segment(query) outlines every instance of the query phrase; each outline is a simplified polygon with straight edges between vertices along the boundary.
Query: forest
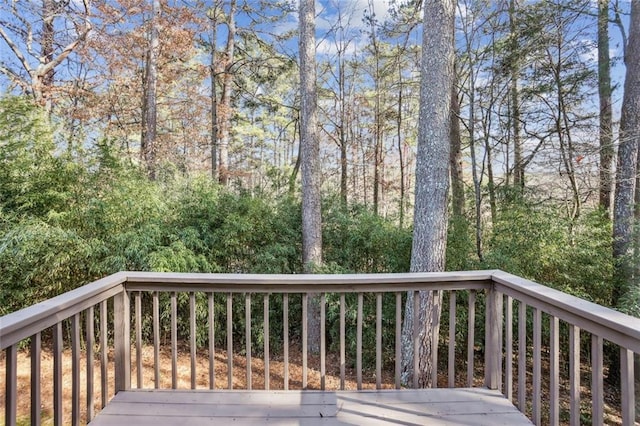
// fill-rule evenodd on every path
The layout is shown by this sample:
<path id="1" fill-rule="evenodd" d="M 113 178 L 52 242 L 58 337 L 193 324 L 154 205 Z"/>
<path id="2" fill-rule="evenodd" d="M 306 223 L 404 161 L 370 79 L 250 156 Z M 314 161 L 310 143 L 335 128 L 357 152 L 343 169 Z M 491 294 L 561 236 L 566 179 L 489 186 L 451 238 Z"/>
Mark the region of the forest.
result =
<path id="1" fill-rule="evenodd" d="M 312 81 L 301 81 L 297 1 L 232 0 L 47 0 L 1 2 L 0 20 L 0 308 L 2 315 L 120 270 L 257 273 L 300 273 L 307 270 L 303 255 L 304 211 L 303 136 L 310 126 L 316 135 L 318 185 L 313 189 L 321 208 L 321 261 L 313 265 L 313 272 L 403 272 L 410 271 L 419 137 L 423 24 L 419 1 L 409 0 L 322 0 L 316 3 Z M 450 106 L 448 225 L 446 270 L 502 269 L 596 302 L 639 316 L 640 207 L 638 168 L 638 66 L 628 58 L 637 57 L 638 25 L 631 17 L 632 2 L 620 0 L 459 0 L 455 7 L 455 66 Z M 307 120 L 301 86 L 316 90 L 317 120 Z M 623 99 L 635 93 L 635 105 L 629 100 L 625 122 Z"/>

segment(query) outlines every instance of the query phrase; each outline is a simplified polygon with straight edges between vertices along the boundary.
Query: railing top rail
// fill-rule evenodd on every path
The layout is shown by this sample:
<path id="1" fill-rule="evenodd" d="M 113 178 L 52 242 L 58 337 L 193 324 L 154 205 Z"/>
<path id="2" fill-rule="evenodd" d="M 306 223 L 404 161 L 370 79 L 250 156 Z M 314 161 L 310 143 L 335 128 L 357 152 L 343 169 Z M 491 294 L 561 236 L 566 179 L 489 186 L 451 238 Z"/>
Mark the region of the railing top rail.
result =
<path id="1" fill-rule="evenodd" d="M 534 282 L 518 276 L 501 271 L 494 271 L 493 276 L 493 281 L 500 286 L 499 290 L 515 298 L 549 313 L 560 319 L 597 335 L 616 344 L 640 353 L 640 319 L 625 314 L 620 312 Z"/>
<path id="2" fill-rule="evenodd" d="M 100 302 L 109 298 L 123 290 L 123 284 L 128 277 L 125 273 L 119 272 L 93 282 L 55 297 L 4 316 L 0 318 L 0 351 L 55 324 Z"/>

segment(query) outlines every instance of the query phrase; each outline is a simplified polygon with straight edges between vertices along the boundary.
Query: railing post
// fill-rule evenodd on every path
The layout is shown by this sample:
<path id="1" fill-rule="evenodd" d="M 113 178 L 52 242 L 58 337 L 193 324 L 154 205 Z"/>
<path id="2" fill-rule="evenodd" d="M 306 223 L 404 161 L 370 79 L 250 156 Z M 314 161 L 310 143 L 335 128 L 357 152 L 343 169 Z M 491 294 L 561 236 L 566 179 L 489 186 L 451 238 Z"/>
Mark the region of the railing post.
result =
<path id="1" fill-rule="evenodd" d="M 115 385 L 115 393 L 121 391 L 130 389 L 131 385 L 131 367 L 130 344 L 130 299 L 125 287 L 123 285 L 122 292 L 114 296 L 114 341 Z"/>
<path id="2" fill-rule="evenodd" d="M 501 389 L 502 375 L 502 343 L 503 303 L 502 294 L 497 291 L 494 285 L 491 285 L 486 294 L 485 325 L 485 386 L 490 389 Z"/>

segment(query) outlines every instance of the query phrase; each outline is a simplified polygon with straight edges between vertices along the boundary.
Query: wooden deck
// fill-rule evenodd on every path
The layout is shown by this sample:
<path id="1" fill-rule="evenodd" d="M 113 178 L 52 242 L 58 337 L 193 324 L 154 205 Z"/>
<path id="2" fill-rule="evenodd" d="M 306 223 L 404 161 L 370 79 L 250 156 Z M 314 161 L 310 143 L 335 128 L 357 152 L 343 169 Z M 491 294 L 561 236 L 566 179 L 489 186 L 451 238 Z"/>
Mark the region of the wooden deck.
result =
<path id="1" fill-rule="evenodd" d="M 216 424 L 253 425 L 263 424 L 292 425 L 465 425 L 532 425 L 530 421 L 511 404 L 500 392 L 481 388 L 459 388 L 453 389 L 389 390 L 369 391 L 239 391 L 173 390 L 133 390 L 118 393 L 107 406 L 90 424 L 96 426 L 119 425 L 182 425 L 186 426 Z"/>

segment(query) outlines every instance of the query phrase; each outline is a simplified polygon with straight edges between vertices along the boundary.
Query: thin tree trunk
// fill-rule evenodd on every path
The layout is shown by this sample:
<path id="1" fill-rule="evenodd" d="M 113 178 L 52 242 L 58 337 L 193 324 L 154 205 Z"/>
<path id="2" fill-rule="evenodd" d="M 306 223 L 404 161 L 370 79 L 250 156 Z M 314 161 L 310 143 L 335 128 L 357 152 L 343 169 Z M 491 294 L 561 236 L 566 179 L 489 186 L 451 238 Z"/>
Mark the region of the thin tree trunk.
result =
<path id="1" fill-rule="evenodd" d="M 511 113 L 511 122 L 512 138 L 514 154 L 513 175 L 513 183 L 516 188 L 524 188 L 524 166 L 522 152 L 522 143 L 520 135 L 520 128 L 519 81 L 520 67 L 519 62 L 516 60 L 519 50 L 516 14 L 516 9 L 518 0 L 510 0 L 509 5 L 510 43 L 511 73 L 510 91 Z"/>
<path id="2" fill-rule="evenodd" d="M 224 62 L 224 74 L 223 79 L 222 94 L 220 102 L 220 112 L 218 113 L 220 120 L 219 127 L 220 131 L 219 146 L 219 164 L 218 171 L 220 184 L 227 186 L 229 179 L 229 151 L 232 110 L 231 99 L 233 80 L 234 75 L 232 69 L 234 62 L 235 42 L 236 30 L 235 19 L 237 3 L 236 0 L 230 0 L 227 21 L 228 34 Z"/>
<path id="3" fill-rule="evenodd" d="M 405 169 L 404 148 L 404 144 L 402 136 L 403 108 L 403 80 L 400 56 L 398 54 L 398 76 L 399 90 L 398 99 L 397 118 L 396 125 L 398 150 L 400 173 L 400 190 L 399 213 L 399 223 L 401 229 L 404 225 L 406 191 L 405 186 Z"/>
<path id="4" fill-rule="evenodd" d="M 599 196 L 599 205 L 604 209 L 608 211 L 611 207 L 612 173 L 612 162 L 614 153 L 612 139 L 612 108 L 610 67 L 609 36 L 608 31 L 609 19 L 608 15 L 609 9 L 609 0 L 598 0 L 598 88 L 600 109 L 599 122 L 600 175 Z"/>
<path id="5" fill-rule="evenodd" d="M 214 182 L 219 181 L 218 158 L 219 140 L 218 111 L 217 85 L 216 58 L 217 32 L 217 20 L 218 6 L 216 1 L 209 12 L 209 17 L 211 26 L 210 67 L 211 90 L 210 94 L 211 98 L 211 127 L 210 144 L 211 166 L 211 177 Z"/>
<path id="6" fill-rule="evenodd" d="M 450 157 L 451 176 L 452 212 L 455 219 L 464 220 L 465 212 L 465 203 L 464 184 L 462 158 L 460 128 L 460 109 L 457 92 L 455 85 L 452 88 L 451 98 L 450 131 L 451 148 Z"/>
<path id="7" fill-rule="evenodd" d="M 160 0 L 152 0 L 152 9 L 150 21 L 150 32 L 144 83 L 143 121 L 141 150 L 141 154 L 143 162 L 146 166 L 149 178 L 153 180 L 156 178 L 157 136 L 157 73 L 159 46 L 159 18 L 161 11 Z"/>
<path id="8" fill-rule="evenodd" d="M 447 203 L 449 180 L 451 95 L 454 78 L 454 0 L 425 0 L 423 4 L 424 9 L 420 95 L 420 104 L 416 169 L 414 228 L 411 264 L 411 271 L 443 271 L 445 266 L 447 227 Z M 413 379 L 421 387 L 432 386 L 432 370 L 438 367 L 432 364 L 432 354 L 437 348 L 441 302 L 441 292 L 419 292 L 419 313 L 413 310 L 414 292 L 408 292 L 402 336 L 402 378 L 406 385 Z M 418 335 L 413 337 L 413 323 L 418 320 Z M 414 337 L 419 342 L 418 353 L 414 353 Z M 414 371 L 414 357 L 418 358 L 418 371 Z"/>
<path id="9" fill-rule="evenodd" d="M 317 105 L 315 47 L 315 0 L 300 0 L 299 9 L 300 34 L 299 34 L 301 101 L 300 117 L 301 121 L 300 131 L 301 145 L 302 199 L 302 237 L 303 267 L 305 273 L 311 273 L 322 264 L 322 229 L 321 210 L 319 144 L 317 133 Z M 320 334 L 319 309 L 319 295 L 314 294 L 309 298 L 308 325 L 308 349 L 313 353 L 319 352 Z"/>

